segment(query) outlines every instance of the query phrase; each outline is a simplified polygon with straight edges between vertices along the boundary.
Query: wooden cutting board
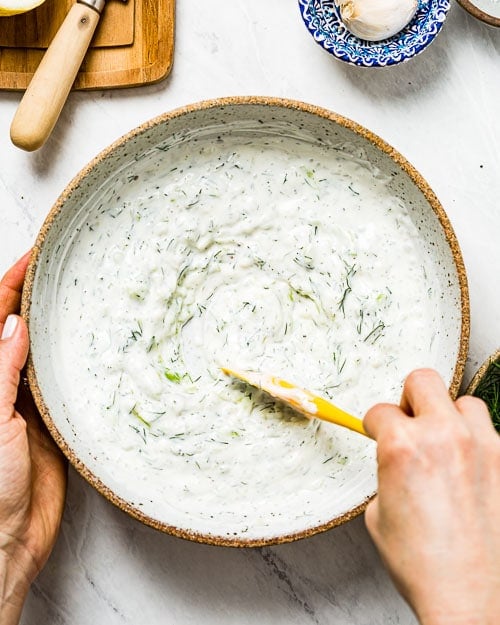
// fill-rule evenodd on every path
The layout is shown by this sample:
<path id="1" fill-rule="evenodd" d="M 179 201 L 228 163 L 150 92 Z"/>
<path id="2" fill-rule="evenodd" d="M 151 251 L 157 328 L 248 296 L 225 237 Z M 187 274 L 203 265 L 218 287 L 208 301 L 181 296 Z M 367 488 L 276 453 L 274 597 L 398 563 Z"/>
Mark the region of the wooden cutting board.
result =
<path id="1" fill-rule="evenodd" d="M 66 16 L 74 0 L 45 0 L 45 2 L 36 9 L 17 16 L 0 18 L 0 47 L 27 48 L 47 48 Z M 132 45 L 134 41 L 134 12 L 135 4 L 134 0 L 129 0 L 125 3 L 118 0 L 114 0 L 107 3 L 92 45 L 94 47 Z"/>
<path id="2" fill-rule="evenodd" d="M 173 61 L 174 37 L 175 0 L 129 0 L 126 4 L 116 0 L 109 0 L 105 7 L 93 41 L 74 84 L 73 89 L 94 89 L 135 86 L 159 81 L 168 75 Z M 75 0 L 47 0 L 39 8 L 19 16 L 0 18 L 0 89 L 21 90 L 26 88 L 48 45 Z"/>

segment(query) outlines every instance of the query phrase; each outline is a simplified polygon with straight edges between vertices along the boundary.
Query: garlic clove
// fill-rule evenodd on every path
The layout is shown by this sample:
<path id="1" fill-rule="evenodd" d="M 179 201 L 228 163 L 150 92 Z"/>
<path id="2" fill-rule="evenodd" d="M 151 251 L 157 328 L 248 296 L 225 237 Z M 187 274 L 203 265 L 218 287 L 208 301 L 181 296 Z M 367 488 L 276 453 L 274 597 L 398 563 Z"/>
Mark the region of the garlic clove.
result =
<path id="1" fill-rule="evenodd" d="M 336 0 L 340 10 L 340 15 L 344 24 L 351 33 L 360 38 L 370 41 L 379 41 L 391 37 L 403 29 L 412 19 L 418 9 L 418 0 Z"/>

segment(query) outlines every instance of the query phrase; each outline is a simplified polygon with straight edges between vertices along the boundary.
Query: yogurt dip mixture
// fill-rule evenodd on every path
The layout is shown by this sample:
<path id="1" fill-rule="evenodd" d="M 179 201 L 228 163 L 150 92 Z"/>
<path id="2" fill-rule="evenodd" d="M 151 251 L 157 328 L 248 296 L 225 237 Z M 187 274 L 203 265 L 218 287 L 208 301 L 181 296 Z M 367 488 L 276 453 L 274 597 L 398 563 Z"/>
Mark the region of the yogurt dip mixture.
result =
<path id="1" fill-rule="evenodd" d="M 352 506 L 359 488 L 375 490 L 374 443 L 339 427 L 306 419 L 273 401 L 269 396 L 222 374 L 221 366 L 273 373 L 332 400 L 342 408 L 360 417 L 375 401 L 398 401 L 404 376 L 414 367 L 435 365 L 435 329 L 441 291 L 431 260 L 404 204 L 387 190 L 388 180 L 351 145 L 328 148 L 289 138 L 223 135 L 150 153 L 110 183 L 103 199 L 86 213 L 65 259 L 58 299 L 59 356 L 76 437 L 89 440 L 89 463 L 101 478 L 146 513 L 198 532 L 253 538 L 320 524 Z M 110 459 L 103 474 L 102 458 Z"/>

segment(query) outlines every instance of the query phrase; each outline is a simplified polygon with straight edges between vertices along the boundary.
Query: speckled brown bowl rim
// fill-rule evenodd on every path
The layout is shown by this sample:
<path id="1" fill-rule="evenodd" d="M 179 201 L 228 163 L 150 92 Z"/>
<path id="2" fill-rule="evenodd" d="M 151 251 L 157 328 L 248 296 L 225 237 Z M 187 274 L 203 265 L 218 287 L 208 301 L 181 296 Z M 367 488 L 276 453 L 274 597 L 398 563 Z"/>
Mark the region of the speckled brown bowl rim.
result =
<path id="1" fill-rule="evenodd" d="M 457 0 L 458 3 L 470 14 L 477 19 L 492 26 L 500 27 L 500 18 L 487 13 L 479 8 L 469 0 Z"/>
<path id="2" fill-rule="evenodd" d="M 126 134 L 102 151 L 73 178 L 51 209 L 36 239 L 27 271 L 23 292 L 21 314 L 29 325 L 32 292 L 37 265 L 46 236 L 69 195 L 75 192 L 87 175 L 120 146 L 157 125 L 192 112 L 242 105 L 272 106 L 308 113 L 333 122 L 354 132 L 371 143 L 382 152 L 386 154 L 405 172 L 422 193 L 438 218 L 451 250 L 457 273 L 461 296 L 462 321 L 458 356 L 449 390 L 453 398 L 457 395 L 463 375 L 468 348 L 470 324 L 468 289 L 465 267 L 457 239 L 445 211 L 429 185 L 410 163 L 397 151 L 377 135 L 355 122 L 321 107 L 294 100 L 261 96 L 234 96 L 203 101 L 173 110 L 148 121 Z M 320 525 L 289 534 L 263 538 L 243 539 L 193 532 L 164 523 L 150 517 L 113 492 L 81 461 L 60 433 L 51 417 L 40 390 L 31 353 L 27 368 L 28 379 L 36 404 L 49 431 L 64 454 L 76 470 L 99 492 L 111 502 L 134 518 L 153 528 L 178 537 L 196 542 L 220 546 L 243 547 L 258 547 L 286 543 L 305 538 L 330 529 L 354 518 L 364 511 L 369 501 L 374 497 L 374 493 L 352 509 Z"/>
<path id="3" fill-rule="evenodd" d="M 476 390 L 490 366 L 495 362 L 500 360 L 500 348 L 491 355 L 484 361 L 473 377 L 466 389 L 465 394 L 470 395 L 474 395 Z"/>

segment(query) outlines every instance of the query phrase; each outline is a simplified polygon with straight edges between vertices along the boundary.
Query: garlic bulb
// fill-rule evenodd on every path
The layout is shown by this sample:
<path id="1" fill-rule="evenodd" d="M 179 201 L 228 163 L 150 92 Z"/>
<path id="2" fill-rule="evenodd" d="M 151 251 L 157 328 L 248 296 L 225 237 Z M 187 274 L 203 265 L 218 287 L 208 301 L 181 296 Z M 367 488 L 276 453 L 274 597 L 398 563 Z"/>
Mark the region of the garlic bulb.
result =
<path id="1" fill-rule="evenodd" d="M 415 14 L 418 7 L 418 0 L 336 0 L 340 10 L 341 19 L 349 31 L 357 37 L 370 41 L 377 41 L 388 38 L 399 32 L 408 24 Z"/>

